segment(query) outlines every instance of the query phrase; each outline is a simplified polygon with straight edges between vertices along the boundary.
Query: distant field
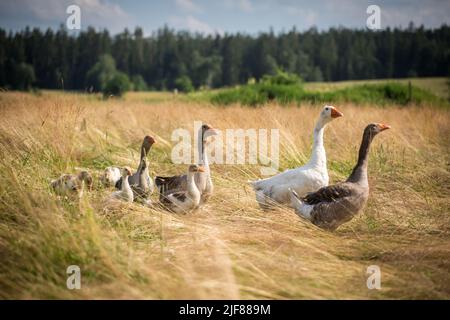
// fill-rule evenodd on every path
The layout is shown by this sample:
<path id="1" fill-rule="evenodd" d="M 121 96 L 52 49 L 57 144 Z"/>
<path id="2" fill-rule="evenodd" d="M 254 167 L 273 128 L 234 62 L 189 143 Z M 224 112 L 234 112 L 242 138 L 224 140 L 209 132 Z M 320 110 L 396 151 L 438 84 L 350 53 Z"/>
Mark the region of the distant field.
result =
<path id="1" fill-rule="evenodd" d="M 305 89 L 312 91 L 325 91 L 332 90 L 338 88 L 343 88 L 355 85 L 366 84 L 380 83 L 393 82 L 397 82 L 406 84 L 411 80 L 412 85 L 428 90 L 435 95 L 446 99 L 450 97 L 449 86 L 446 78 L 433 77 L 435 78 L 417 78 L 395 79 L 384 79 L 366 80 L 350 81 L 328 82 L 309 82 L 305 83 Z"/>
<path id="2" fill-rule="evenodd" d="M 447 82 L 447 78 L 413 78 L 409 79 L 392 79 L 370 80 L 349 81 L 335 82 L 307 82 L 303 84 L 306 91 L 310 91 L 325 92 L 333 90 L 346 88 L 357 85 L 368 84 L 379 84 L 391 82 L 396 82 L 406 84 L 411 81 L 412 85 L 422 89 L 424 89 L 435 95 L 444 99 L 448 99 L 450 95 L 449 88 Z M 157 103 L 165 101 L 174 101 L 195 102 L 199 103 L 208 102 L 213 95 L 219 92 L 223 91 L 223 89 L 214 89 L 212 90 L 197 91 L 186 95 L 180 92 L 176 95 L 172 92 L 131 92 L 126 94 L 125 99 L 128 101 L 150 103 Z"/>
<path id="3" fill-rule="evenodd" d="M 39 94 L 8 92 L 0 93 L 0 220 L 0 298 L 67 298 L 208 299 L 268 299 L 381 299 L 450 299 L 450 170 L 449 166 L 450 112 L 446 109 L 391 106 L 383 108 L 345 103 L 339 106 L 344 116 L 329 125 L 324 133 L 331 183 L 346 179 L 355 162 L 363 128 L 370 122 L 384 122 L 393 126 L 374 140 L 369 161 L 370 200 L 364 212 L 334 232 L 323 231 L 297 217 L 291 209 L 283 208 L 268 213 L 259 209 L 246 180 L 261 177 L 257 165 L 213 165 L 212 172 L 215 192 L 209 203 L 195 214 L 180 215 L 132 204 L 107 213 L 103 209 L 103 200 L 112 192 L 95 183 L 94 191 L 77 200 L 61 198 L 50 192 L 49 181 L 61 174 L 87 169 L 97 177 L 107 165 L 127 165 L 136 168 L 140 143 L 145 134 L 152 134 L 157 140 L 148 157 L 151 176 L 177 174 L 186 170 L 186 165 L 173 165 L 170 159 L 172 130 L 182 127 L 192 133 L 193 120 L 202 120 L 221 130 L 229 128 L 280 128 L 280 170 L 301 165 L 309 158 L 312 132 L 320 107 L 306 104 L 300 108 L 271 104 L 257 109 L 234 105 L 224 108 L 194 101 L 183 95 L 175 96 L 171 93 L 129 93 L 122 99 L 103 100 L 95 95 L 43 91 Z M 66 267 L 73 264 L 81 266 L 82 290 L 66 289 Z M 381 290 L 368 290 L 366 269 L 371 265 L 378 265 L 382 271 Z M 420 82 L 429 85 L 440 79 Z M 156 192 L 151 198 L 157 202 Z"/>

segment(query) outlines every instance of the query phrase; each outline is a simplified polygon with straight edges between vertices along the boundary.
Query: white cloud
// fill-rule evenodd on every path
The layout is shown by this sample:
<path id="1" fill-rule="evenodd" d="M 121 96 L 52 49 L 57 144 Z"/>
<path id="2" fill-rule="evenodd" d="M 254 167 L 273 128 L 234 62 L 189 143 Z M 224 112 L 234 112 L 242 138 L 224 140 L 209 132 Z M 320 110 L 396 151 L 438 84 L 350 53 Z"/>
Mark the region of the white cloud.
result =
<path id="1" fill-rule="evenodd" d="M 389 26 L 400 26 L 407 27 L 412 20 L 416 27 L 422 24 L 428 27 L 439 27 L 442 23 L 450 24 L 450 19 L 448 14 L 450 11 L 450 2 L 441 2 L 435 1 L 435 6 L 431 0 L 429 5 L 428 1 L 425 7 L 419 8 L 419 4 L 404 5 L 400 11 L 397 7 L 391 6 L 391 7 L 380 5 L 381 9 L 381 24 L 382 28 Z"/>
<path id="2" fill-rule="evenodd" d="M 169 22 L 177 29 L 184 29 L 193 32 L 197 32 L 205 34 L 223 34 L 223 31 L 219 29 L 215 29 L 208 24 L 190 15 L 185 17 L 173 16 L 169 17 Z"/>
<path id="3" fill-rule="evenodd" d="M 202 8 L 191 0 L 175 0 L 175 4 L 177 8 L 181 9 L 182 11 L 189 12 L 197 13 L 202 12 Z"/>
<path id="4" fill-rule="evenodd" d="M 288 5 L 284 8 L 288 15 L 294 16 L 302 20 L 302 23 L 306 26 L 312 26 L 317 24 L 317 13 L 314 11 L 309 9 L 305 9 L 289 5 Z"/>
<path id="5" fill-rule="evenodd" d="M 81 24 L 82 28 L 90 26 L 106 28 L 114 33 L 122 30 L 133 22 L 131 16 L 122 9 L 120 5 L 111 3 L 104 0 L 41 0 L 38 4 L 33 0 L 17 0 L 8 4 L 7 2 L 0 3 L 0 10 L 4 16 L 15 17 L 23 20 L 26 24 L 31 23 L 51 25 L 65 23 L 68 16 L 65 9 L 70 5 L 78 5 L 81 10 Z"/>
<path id="6" fill-rule="evenodd" d="M 110 31 L 121 31 L 125 27 L 129 25 L 132 21 L 131 16 L 127 13 L 117 4 L 112 4 L 105 1 L 99 0 L 71 0 L 76 4 L 80 6 L 82 14 L 82 21 L 84 13 L 85 23 L 101 26 L 107 27 Z"/>
<path id="7" fill-rule="evenodd" d="M 224 2 L 226 6 L 227 7 L 231 9 L 237 9 L 249 13 L 247 12 L 252 12 L 254 9 L 253 3 L 249 0 L 225 0 L 225 2 Z"/>

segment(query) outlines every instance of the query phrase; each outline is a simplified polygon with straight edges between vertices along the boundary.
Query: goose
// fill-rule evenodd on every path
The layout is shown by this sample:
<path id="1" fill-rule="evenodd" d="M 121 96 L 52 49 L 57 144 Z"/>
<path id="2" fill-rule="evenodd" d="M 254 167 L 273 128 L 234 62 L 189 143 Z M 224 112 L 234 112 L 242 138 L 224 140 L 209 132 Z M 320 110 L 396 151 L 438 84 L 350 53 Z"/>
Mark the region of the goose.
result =
<path id="1" fill-rule="evenodd" d="M 141 152 L 139 165 L 136 171 L 133 175 L 128 178 L 129 183 L 133 191 L 135 201 L 145 201 L 154 190 L 154 185 L 153 181 L 150 177 L 148 172 L 148 168 L 145 159 L 150 149 L 155 142 L 154 138 L 150 136 L 145 136 L 141 148 Z M 120 178 L 115 185 L 116 189 L 121 190 L 122 178 Z"/>
<path id="2" fill-rule="evenodd" d="M 122 190 L 113 192 L 109 197 L 108 200 L 111 201 L 121 200 L 127 202 L 133 202 L 134 200 L 134 195 L 129 183 L 129 178 L 131 175 L 131 169 L 127 167 L 123 167 L 121 171 L 121 177 L 122 181 L 121 185 L 121 189 Z"/>
<path id="3" fill-rule="evenodd" d="M 211 176 L 208 158 L 206 152 L 205 144 L 207 138 L 218 134 L 218 132 L 208 124 L 204 124 L 199 128 L 198 135 L 198 151 L 199 165 L 203 167 L 203 171 L 196 172 L 194 175 L 196 184 L 201 194 L 201 203 L 205 203 L 209 199 L 213 192 L 214 188 L 212 181 Z M 160 194 L 160 202 L 167 203 L 166 199 L 166 195 L 179 191 L 185 191 L 187 187 L 187 175 L 179 175 L 177 176 L 167 177 L 157 176 L 155 179 L 155 183 L 159 190 Z"/>
<path id="4" fill-rule="evenodd" d="M 341 182 L 334 185 L 321 188 L 315 192 L 309 193 L 305 197 L 301 197 L 296 191 L 291 189 L 291 201 L 296 213 L 300 216 L 305 218 L 320 227 L 325 229 L 334 230 L 342 224 L 350 220 L 363 209 L 367 201 L 369 194 L 369 188 L 367 171 L 369 147 L 374 137 L 379 133 L 390 128 L 389 125 L 372 123 L 365 128 L 362 141 L 359 152 L 358 161 L 351 174 L 345 182 Z"/>
<path id="5" fill-rule="evenodd" d="M 186 177 L 187 185 L 185 191 L 181 191 L 170 193 L 166 195 L 167 203 L 167 207 L 171 210 L 177 213 L 187 213 L 198 207 L 200 203 L 201 198 L 201 194 L 197 186 L 195 179 L 195 175 L 200 172 L 204 172 L 204 167 L 196 165 L 190 165 Z"/>
<path id="6" fill-rule="evenodd" d="M 344 115 L 334 107 L 326 105 L 321 111 L 313 132 L 313 138 L 314 138 L 311 157 L 308 163 L 303 166 L 285 171 L 272 177 L 255 181 L 250 181 L 255 191 L 256 199 L 262 209 L 268 209 L 273 208 L 275 204 L 279 204 L 290 205 L 290 195 L 289 188 L 295 190 L 298 194 L 303 195 L 324 186 L 328 185 L 329 179 L 326 161 L 326 155 L 323 143 L 323 136 L 326 125 L 331 121 Z"/>
<path id="7" fill-rule="evenodd" d="M 81 171 L 78 175 L 72 174 L 63 174 L 58 178 L 51 181 L 50 185 L 56 194 L 62 195 L 66 195 L 71 194 L 78 192 L 81 197 L 82 193 L 86 184 L 88 191 L 92 191 L 93 179 L 90 173 L 86 171 Z"/>
<path id="8" fill-rule="evenodd" d="M 106 167 L 104 171 L 100 178 L 102 184 L 106 187 L 114 186 L 121 177 L 121 175 L 120 168 L 116 167 Z"/>
<path id="9" fill-rule="evenodd" d="M 131 187 L 133 191 L 135 197 L 135 201 L 139 201 L 145 203 L 147 203 L 147 199 L 148 199 L 153 190 L 154 185 L 152 180 L 152 184 L 148 184 L 149 178 L 147 163 L 145 159 L 146 158 L 142 158 L 138 174 L 138 180 L 137 184 L 132 184 Z"/>

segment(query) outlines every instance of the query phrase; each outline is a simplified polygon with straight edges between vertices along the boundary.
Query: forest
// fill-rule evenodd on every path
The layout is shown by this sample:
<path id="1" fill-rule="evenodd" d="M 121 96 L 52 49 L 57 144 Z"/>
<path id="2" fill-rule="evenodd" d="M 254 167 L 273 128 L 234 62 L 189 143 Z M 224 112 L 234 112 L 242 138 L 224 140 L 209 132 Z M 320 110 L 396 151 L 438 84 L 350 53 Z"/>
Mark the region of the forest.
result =
<path id="1" fill-rule="evenodd" d="M 27 28 L 19 32 L 13 32 L 0 29 L 0 88 L 21 90 L 36 88 L 89 91 L 101 91 L 103 85 L 98 79 L 114 78 L 113 86 L 127 81 L 134 90 L 171 90 L 175 88 L 214 88 L 238 85 L 261 79 L 265 75 L 275 75 L 279 70 L 296 75 L 306 81 L 329 81 L 390 78 L 444 76 L 450 75 L 450 27 L 445 25 L 433 30 L 411 25 L 407 28 L 376 31 L 333 28 L 326 31 L 319 31 L 314 28 L 300 32 L 295 29 L 277 34 L 271 31 L 253 35 L 243 34 L 205 35 L 173 30 L 165 26 L 146 38 L 142 29 L 137 27 L 133 32 L 126 30 L 114 36 L 107 31 L 90 28 L 75 35 L 68 32 L 62 26 L 57 30 L 44 30 Z"/>

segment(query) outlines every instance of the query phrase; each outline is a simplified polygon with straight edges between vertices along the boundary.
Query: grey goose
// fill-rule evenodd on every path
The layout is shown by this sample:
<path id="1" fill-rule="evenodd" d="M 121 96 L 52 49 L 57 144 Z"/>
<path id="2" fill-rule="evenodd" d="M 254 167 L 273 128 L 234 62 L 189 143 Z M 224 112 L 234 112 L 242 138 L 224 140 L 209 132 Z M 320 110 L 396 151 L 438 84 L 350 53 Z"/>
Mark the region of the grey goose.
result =
<path id="1" fill-rule="evenodd" d="M 358 161 L 351 174 L 345 182 L 341 182 L 334 185 L 323 187 L 315 192 L 309 193 L 305 196 L 301 197 L 293 190 L 291 190 L 291 197 L 292 205 L 298 215 L 307 219 L 317 226 L 330 230 L 334 230 L 342 224 L 350 220 L 364 208 L 369 196 L 369 188 L 367 171 L 369 148 L 374 137 L 379 133 L 391 127 L 384 124 L 369 124 L 365 129 L 359 151 Z"/>

